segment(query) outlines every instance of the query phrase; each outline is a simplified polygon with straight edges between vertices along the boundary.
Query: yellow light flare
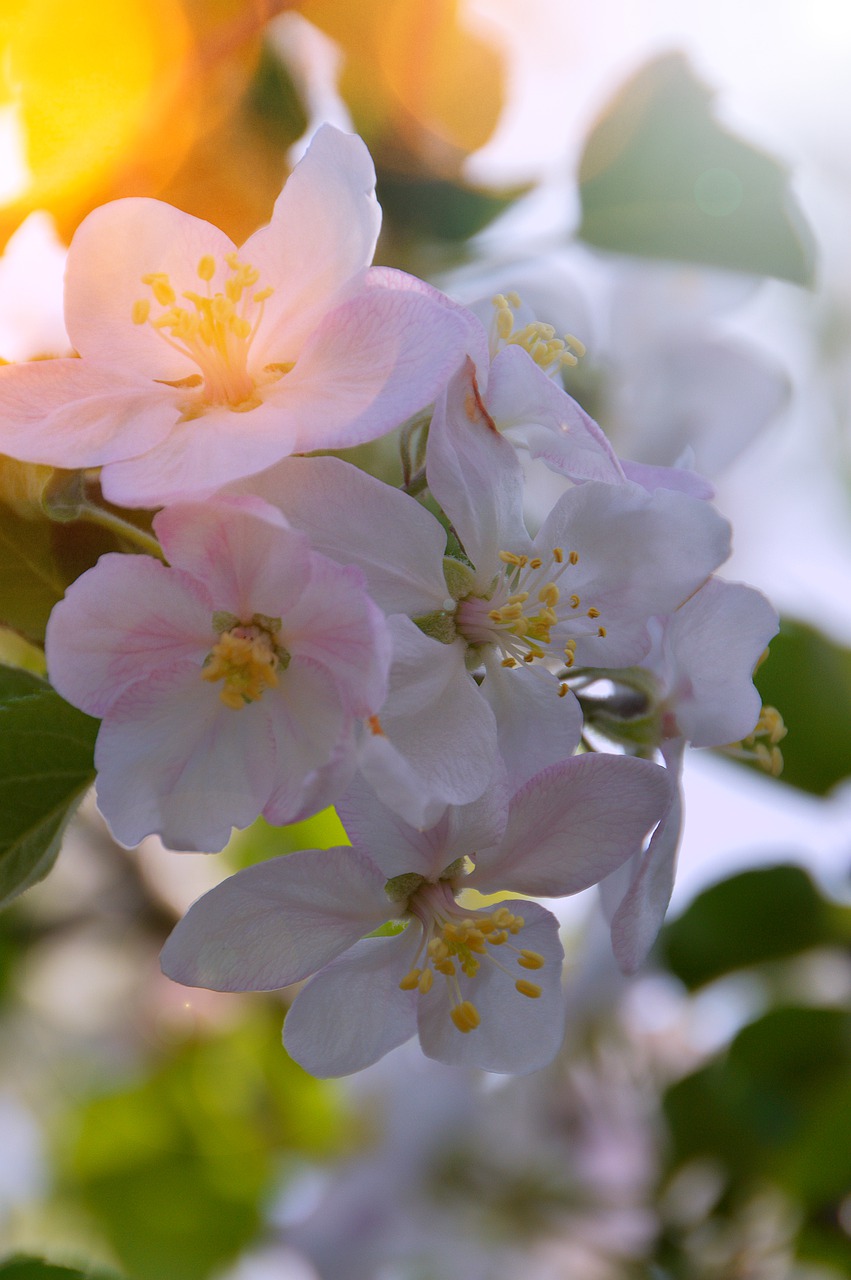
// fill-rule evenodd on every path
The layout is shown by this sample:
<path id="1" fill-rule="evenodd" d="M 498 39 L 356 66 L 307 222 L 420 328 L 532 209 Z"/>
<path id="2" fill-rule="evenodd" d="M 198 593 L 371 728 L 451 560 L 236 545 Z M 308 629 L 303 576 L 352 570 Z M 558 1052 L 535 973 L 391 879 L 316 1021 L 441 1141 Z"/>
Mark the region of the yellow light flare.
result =
<path id="1" fill-rule="evenodd" d="M 18 145 L 20 171 L 0 194 L 3 222 L 12 224 L 33 207 L 48 208 L 61 218 L 84 212 L 115 182 L 116 176 L 144 172 L 152 140 L 157 139 L 160 157 L 165 141 L 170 169 L 179 161 L 193 135 L 194 112 L 186 110 L 185 91 L 192 55 L 192 36 L 179 0 L 4 0 L 0 21 L 0 96 L 9 144 Z"/>

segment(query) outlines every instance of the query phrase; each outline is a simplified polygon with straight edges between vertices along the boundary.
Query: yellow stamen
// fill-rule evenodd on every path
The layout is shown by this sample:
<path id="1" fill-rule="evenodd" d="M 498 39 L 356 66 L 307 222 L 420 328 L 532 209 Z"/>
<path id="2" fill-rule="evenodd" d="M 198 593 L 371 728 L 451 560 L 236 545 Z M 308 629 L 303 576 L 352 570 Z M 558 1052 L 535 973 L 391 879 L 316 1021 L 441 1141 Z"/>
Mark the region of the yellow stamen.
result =
<path id="1" fill-rule="evenodd" d="M 463 1001 L 450 1011 L 450 1016 L 457 1029 L 465 1034 L 479 1026 L 480 1018 L 478 1011 L 470 1001 Z"/>
<path id="2" fill-rule="evenodd" d="M 518 992 L 523 995 L 533 999 L 541 997 L 542 989 L 539 985 L 532 983 L 525 979 L 518 979 L 515 983 L 515 987 Z"/>

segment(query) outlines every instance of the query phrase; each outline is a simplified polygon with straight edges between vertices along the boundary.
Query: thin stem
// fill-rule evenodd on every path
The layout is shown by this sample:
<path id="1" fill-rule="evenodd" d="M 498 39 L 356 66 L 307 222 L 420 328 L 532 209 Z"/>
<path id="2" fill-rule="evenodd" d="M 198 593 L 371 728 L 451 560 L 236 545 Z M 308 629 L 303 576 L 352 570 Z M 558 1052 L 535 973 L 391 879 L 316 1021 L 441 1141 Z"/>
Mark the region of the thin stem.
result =
<path id="1" fill-rule="evenodd" d="M 79 518 L 107 529 L 123 539 L 133 544 L 146 553 L 164 561 L 165 557 L 158 540 L 151 534 L 119 516 L 102 508 L 93 505 L 85 504 L 80 509 Z"/>

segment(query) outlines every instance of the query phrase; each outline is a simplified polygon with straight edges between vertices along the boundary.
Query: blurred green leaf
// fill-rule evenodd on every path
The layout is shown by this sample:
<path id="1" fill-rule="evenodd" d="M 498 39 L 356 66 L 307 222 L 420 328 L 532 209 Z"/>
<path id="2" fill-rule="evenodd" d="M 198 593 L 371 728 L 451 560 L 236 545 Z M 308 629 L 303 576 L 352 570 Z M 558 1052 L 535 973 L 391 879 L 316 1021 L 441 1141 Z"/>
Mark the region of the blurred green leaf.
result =
<path id="1" fill-rule="evenodd" d="M 814 240 L 789 188 L 788 173 L 776 160 L 726 131 L 715 119 L 712 110 L 713 93 L 693 73 L 683 54 L 671 53 L 659 57 L 640 70 L 621 90 L 588 136 L 579 173 L 582 219 L 578 234 L 584 240 L 603 249 L 658 258 L 679 260 L 812 284 L 814 271 Z"/>
<path id="2" fill-rule="evenodd" d="M 229 864 L 237 870 L 268 859 L 300 850 L 313 849 L 322 849 L 351 844 L 333 806 L 303 821 L 281 827 L 273 827 L 261 817 L 245 830 L 235 832 L 224 855 Z"/>
<path id="3" fill-rule="evenodd" d="M 47 621 L 53 605 L 63 596 L 67 581 L 56 564 L 53 548 L 51 524 L 44 520 L 22 518 L 7 507 L 0 505 L 0 622 L 23 634 L 30 641 L 41 643 Z"/>
<path id="4" fill-rule="evenodd" d="M 383 169 L 378 174 L 377 194 L 386 218 L 400 227 L 406 233 L 414 232 L 426 237 L 449 241 L 464 241 L 480 231 L 530 189 L 527 185 L 500 191 L 484 190 L 437 178 L 420 178 Z"/>
<path id="5" fill-rule="evenodd" d="M 256 118 L 258 127 L 262 130 L 268 140 L 280 147 L 282 153 L 305 133 L 309 121 L 298 92 L 287 67 L 269 45 L 263 45 L 245 105 Z"/>
<path id="6" fill-rule="evenodd" d="M 27 672 L 0 666 L 0 907 L 48 874 L 57 855 L 65 825 L 94 777 L 93 752 L 99 722 L 68 705 L 46 682 Z"/>
<path id="7" fill-rule="evenodd" d="M 69 1189 L 81 1199 L 133 1280 L 201 1280 L 220 1269 L 250 1242 L 262 1226 L 262 1208 L 275 1176 L 291 1154 L 318 1158 L 339 1149 L 347 1135 L 336 1087 L 312 1078 L 290 1061 L 281 1045 L 282 1011 L 276 1002 L 253 999 L 253 1014 L 235 1029 L 210 1039 L 183 1044 L 151 1076 L 127 1090 L 91 1100 L 76 1119 L 72 1145 L 61 1161 Z"/>
<path id="8" fill-rule="evenodd" d="M 665 926 L 660 943 L 667 966 L 691 990 L 737 969 L 790 956 L 817 946 L 846 945 L 851 941 L 851 909 L 826 900 L 804 870 L 791 864 L 745 871 L 704 890 L 680 917 Z"/>
<path id="9" fill-rule="evenodd" d="M 121 1280 L 116 1274 L 100 1271 L 80 1270 L 50 1263 L 38 1258 L 21 1255 L 17 1255 L 0 1262 L 0 1280 Z"/>
<path id="10" fill-rule="evenodd" d="M 764 703 L 775 706 L 781 712 L 789 733 L 781 744 L 784 761 L 782 781 L 821 796 L 851 773 L 851 650 L 843 648 L 804 623 L 784 618 L 779 635 L 771 642 L 769 659 L 756 671 L 755 682 Z"/>
<path id="11" fill-rule="evenodd" d="M 851 1012 L 841 1008 L 789 1007 L 774 1009 L 741 1030 L 725 1054 L 672 1087 L 665 1097 L 665 1110 L 673 1138 L 675 1163 L 707 1154 L 722 1159 L 732 1184 L 741 1186 L 765 1177 L 800 1199 L 817 1214 L 830 1209 L 851 1184 Z"/>

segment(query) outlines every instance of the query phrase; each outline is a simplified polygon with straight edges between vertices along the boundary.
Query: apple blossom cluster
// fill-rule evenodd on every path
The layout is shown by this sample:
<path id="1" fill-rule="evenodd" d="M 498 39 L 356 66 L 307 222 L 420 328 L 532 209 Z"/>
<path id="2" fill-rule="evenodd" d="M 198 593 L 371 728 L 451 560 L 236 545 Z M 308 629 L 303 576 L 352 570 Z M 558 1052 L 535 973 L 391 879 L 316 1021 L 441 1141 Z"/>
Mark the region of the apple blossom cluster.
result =
<path id="1" fill-rule="evenodd" d="M 750 677 L 778 622 L 760 593 L 715 576 L 730 552 L 730 527 L 706 499 L 706 482 L 684 469 L 630 466 L 562 386 L 559 371 L 582 355 L 581 343 L 534 319 L 515 294 L 498 294 L 478 315 L 405 273 L 370 266 L 380 225 L 371 161 L 361 141 L 325 125 L 285 185 L 269 223 L 238 249 L 216 228 L 152 199 L 122 199 L 90 213 L 72 240 L 66 277 L 66 325 L 77 356 L 11 365 L 0 371 L 0 449 L 18 459 L 97 475 L 104 499 L 122 507 L 155 509 L 156 555 L 107 554 L 75 582 L 51 615 L 46 642 L 49 676 L 62 697 L 101 721 L 96 750 L 98 804 L 117 841 L 130 847 L 154 832 L 172 849 L 216 851 L 259 816 L 284 826 L 335 804 L 352 844 L 275 858 L 234 875 L 195 903 L 164 946 L 163 970 L 180 983 L 228 991 L 282 988 L 309 979 L 287 1015 L 284 1038 L 292 1057 L 318 1076 L 356 1072 L 418 1033 L 424 1053 L 442 1062 L 522 1074 L 551 1062 L 563 1038 L 562 953 L 556 917 L 536 901 L 601 885 L 617 961 L 629 972 L 645 959 L 670 898 L 682 814 L 679 775 L 685 747 L 736 744 L 772 761 L 783 726 L 762 707 Z M 401 486 L 330 453 L 400 431 Z M 562 491 L 550 510 L 529 515 L 524 464 L 557 472 Z"/>

